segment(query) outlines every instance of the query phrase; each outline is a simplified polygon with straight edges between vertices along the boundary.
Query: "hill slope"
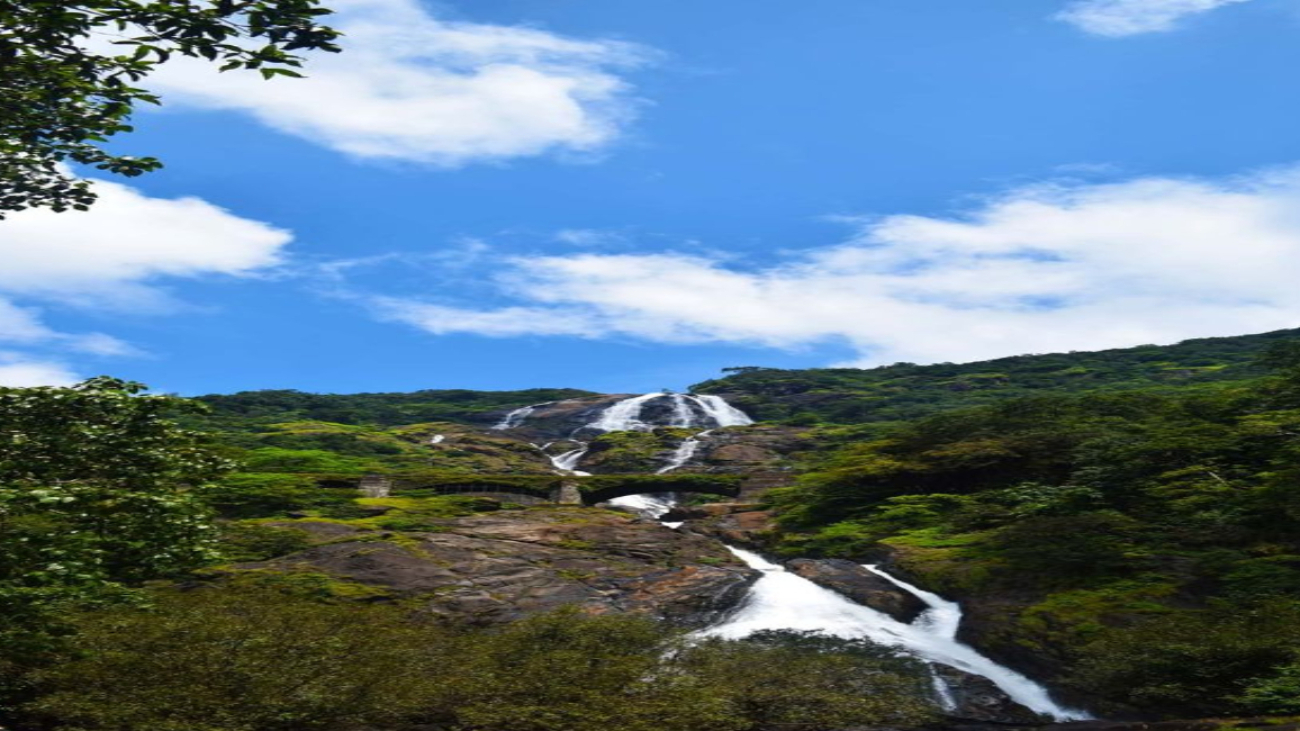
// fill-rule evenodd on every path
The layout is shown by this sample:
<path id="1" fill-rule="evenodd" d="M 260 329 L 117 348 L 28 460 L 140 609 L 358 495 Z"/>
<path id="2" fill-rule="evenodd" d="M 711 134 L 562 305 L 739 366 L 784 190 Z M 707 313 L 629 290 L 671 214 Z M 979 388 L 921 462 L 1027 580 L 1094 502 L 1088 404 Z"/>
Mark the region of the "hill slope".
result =
<path id="1" fill-rule="evenodd" d="M 759 368 L 730 369 L 731 375 L 697 384 L 691 390 L 722 395 L 758 420 L 780 420 L 797 424 L 834 423 L 847 424 L 904 421 L 947 410 L 994 403 L 1008 399 L 1050 392 L 1058 394 L 1145 389 L 1182 390 L 1191 387 L 1209 388 L 1256 379 L 1264 372 L 1255 362 L 1258 355 L 1276 341 L 1300 339 L 1300 328 L 1253 335 L 1190 340 L 1170 346 L 1147 345 L 1106 351 L 1017 356 L 975 363 L 922 365 L 903 363 L 872 369 L 837 368 L 794 370 Z"/>

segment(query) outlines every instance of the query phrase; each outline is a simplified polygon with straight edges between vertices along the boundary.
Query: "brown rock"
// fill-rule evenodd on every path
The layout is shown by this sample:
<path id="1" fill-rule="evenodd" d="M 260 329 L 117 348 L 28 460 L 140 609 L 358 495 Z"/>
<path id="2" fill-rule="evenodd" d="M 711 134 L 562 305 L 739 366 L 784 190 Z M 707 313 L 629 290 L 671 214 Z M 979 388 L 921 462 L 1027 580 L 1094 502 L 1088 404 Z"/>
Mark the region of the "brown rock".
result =
<path id="1" fill-rule="evenodd" d="M 926 609 L 927 605 L 920 599 L 854 562 L 842 559 L 795 559 L 787 563 L 788 570 L 824 587 L 834 590 L 859 603 L 884 613 L 902 622 L 910 623 Z"/>
<path id="2" fill-rule="evenodd" d="M 443 520 L 438 533 L 406 533 L 397 541 L 347 541 L 323 545 L 271 561 L 243 564 L 237 568 L 319 572 L 384 590 L 395 595 L 421 597 L 430 611 L 474 622 L 507 621 L 573 604 L 593 613 L 630 612 L 662 617 L 686 626 L 703 626 L 738 602 L 759 574 L 735 560 L 720 544 L 704 537 L 676 532 L 656 523 L 642 522 L 620 513 L 582 508 L 537 508 Z"/>
<path id="3" fill-rule="evenodd" d="M 774 512 L 763 510 L 754 510 L 752 505 L 744 505 L 743 509 L 732 511 L 720 506 L 738 506 L 734 504 L 721 504 L 717 506 L 698 506 L 703 509 L 701 518 L 686 517 L 681 519 L 691 521 L 682 529 L 687 532 L 716 539 L 728 544 L 763 549 L 766 535 L 775 528 Z M 668 520 L 678 520 L 675 516 Z"/>

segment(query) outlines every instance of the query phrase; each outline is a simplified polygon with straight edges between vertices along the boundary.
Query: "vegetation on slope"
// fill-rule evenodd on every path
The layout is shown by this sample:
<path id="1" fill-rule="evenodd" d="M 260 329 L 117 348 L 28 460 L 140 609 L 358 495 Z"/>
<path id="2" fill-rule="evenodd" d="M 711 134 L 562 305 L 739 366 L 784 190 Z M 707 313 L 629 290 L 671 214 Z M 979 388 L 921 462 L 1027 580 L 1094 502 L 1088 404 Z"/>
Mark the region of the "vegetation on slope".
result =
<path id="1" fill-rule="evenodd" d="M 1300 667 L 1300 540 L 1300 345 L 1291 340 L 1275 347 L 1266 361 L 1279 375 L 1237 387 L 1169 393 L 1161 390 L 1025 398 L 936 416 L 897 427 L 882 438 L 841 446 L 778 497 L 785 553 L 863 556 L 884 547 L 924 584 L 961 597 L 1001 597 L 1006 621 L 990 620 L 982 632 L 995 649 L 1059 658 L 1075 688 L 1131 709 L 1179 714 L 1292 712 Z"/>
<path id="2" fill-rule="evenodd" d="M 1298 337 L 1298 329 L 1255 335 L 1191 340 L 1172 346 L 1149 345 L 1108 351 L 1016 356 L 977 363 L 921 365 L 903 363 L 872 369 L 823 369 L 789 370 L 749 367 L 728 369 L 732 375 L 694 385 L 691 390 L 723 395 L 756 418 L 799 425 L 832 424 L 883 424 L 910 420 L 943 411 L 986 404 L 1033 395 L 1136 390 L 1180 391 L 1191 387 L 1211 389 L 1255 379 L 1265 374 L 1256 362 L 1257 355 L 1273 343 Z"/>
<path id="3" fill-rule="evenodd" d="M 429 422 L 447 422 L 487 425 L 489 413 L 545 402 L 597 395 L 591 392 L 574 389 L 531 389 L 516 391 L 426 390 L 404 393 L 316 394 L 292 390 L 271 390 L 243 392 L 227 395 L 206 395 L 197 399 L 213 408 L 208 421 L 222 427 L 224 431 L 237 431 L 242 427 L 293 421 L 318 421 L 357 425 L 401 426 Z"/>

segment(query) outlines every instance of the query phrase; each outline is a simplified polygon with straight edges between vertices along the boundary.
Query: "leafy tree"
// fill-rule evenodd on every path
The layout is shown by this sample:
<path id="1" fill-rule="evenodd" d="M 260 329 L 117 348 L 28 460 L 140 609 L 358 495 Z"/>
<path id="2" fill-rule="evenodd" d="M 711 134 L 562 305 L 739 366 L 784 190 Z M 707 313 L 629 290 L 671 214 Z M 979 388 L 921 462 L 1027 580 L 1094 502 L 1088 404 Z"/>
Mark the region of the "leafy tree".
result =
<path id="1" fill-rule="evenodd" d="M 0 388 L 0 660 L 26 657 L 50 628 L 51 617 L 58 611 L 100 601 L 135 583 L 168 575 L 203 562 L 210 555 L 212 528 L 200 496 L 201 488 L 231 466 L 209 449 L 203 436 L 180 429 L 169 418 L 177 412 L 195 407 L 189 401 L 169 396 L 141 395 L 143 385 L 98 377 L 71 388 Z"/>
<path id="2" fill-rule="evenodd" d="M 259 71 L 264 77 L 295 76 L 302 60 L 292 52 L 310 50 L 337 51 L 338 32 L 317 22 L 329 12 L 316 0 L 20 0 L 0 3 L 0 145 L 0 215 L 33 207 L 85 210 L 96 198 L 86 181 L 73 178 L 64 167 L 65 160 L 132 177 L 161 167 L 158 159 L 113 154 L 103 147 L 113 135 L 132 130 L 128 121 L 137 104 L 159 104 L 159 97 L 137 86 L 160 64 L 179 54 L 218 63 L 221 70 L 246 69 Z"/>

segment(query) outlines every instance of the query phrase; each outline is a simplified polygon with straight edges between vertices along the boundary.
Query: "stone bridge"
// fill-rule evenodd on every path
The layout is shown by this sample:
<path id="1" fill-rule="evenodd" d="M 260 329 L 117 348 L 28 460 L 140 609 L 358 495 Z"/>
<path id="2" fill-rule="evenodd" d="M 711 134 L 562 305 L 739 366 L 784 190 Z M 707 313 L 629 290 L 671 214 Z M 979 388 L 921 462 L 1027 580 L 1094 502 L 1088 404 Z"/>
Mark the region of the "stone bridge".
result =
<path id="1" fill-rule="evenodd" d="M 443 495 L 463 495 L 489 497 L 531 505 L 544 504 L 593 505 L 624 497 L 641 494 L 685 493 L 706 494 L 730 498 L 739 498 L 743 489 L 741 480 L 698 477 L 694 479 L 648 479 L 643 475 L 633 475 L 620 480 L 619 476 L 609 475 L 588 478 L 556 477 L 534 486 L 512 484 L 508 482 L 472 481 L 462 484 L 451 482 L 425 483 L 400 477 L 392 478 L 381 475 L 367 475 L 352 484 L 366 498 L 388 497 L 395 491 L 417 489 Z M 340 487 L 339 480 L 322 480 L 320 484 L 327 487 Z"/>

